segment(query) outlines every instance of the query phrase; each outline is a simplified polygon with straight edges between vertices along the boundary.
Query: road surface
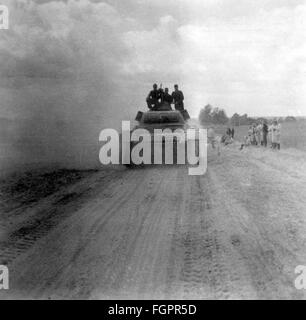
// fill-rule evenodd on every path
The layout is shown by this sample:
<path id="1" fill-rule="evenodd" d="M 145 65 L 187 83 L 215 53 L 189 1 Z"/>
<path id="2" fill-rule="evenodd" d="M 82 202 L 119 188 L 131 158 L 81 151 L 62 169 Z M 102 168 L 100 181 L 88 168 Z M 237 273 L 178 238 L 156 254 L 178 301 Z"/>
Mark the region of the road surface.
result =
<path id="1" fill-rule="evenodd" d="M 295 266 L 306 265 L 306 169 L 305 153 L 285 151 L 277 152 L 249 147 L 240 152 L 235 144 L 223 149 L 220 158 L 214 155 L 209 158 L 208 171 L 204 176 L 189 176 L 185 166 L 157 166 L 130 170 L 120 167 L 99 171 L 29 206 L 14 211 L 7 220 L 1 222 L 0 253 L 0 263 L 9 265 L 10 289 L 0 291 L 0 298 L 61 299 L 275 299 L 305 299 L 304 291 L 294 288 Z"/>

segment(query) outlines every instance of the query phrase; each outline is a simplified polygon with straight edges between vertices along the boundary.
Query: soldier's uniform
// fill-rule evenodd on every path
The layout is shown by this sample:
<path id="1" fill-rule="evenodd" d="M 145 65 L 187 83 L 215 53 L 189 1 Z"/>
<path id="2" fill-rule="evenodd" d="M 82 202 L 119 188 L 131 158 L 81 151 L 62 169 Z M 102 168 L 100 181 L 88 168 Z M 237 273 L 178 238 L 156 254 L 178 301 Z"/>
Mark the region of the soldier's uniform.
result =
<path id="1" fill-rule="evenodd" d="M 172 92 L 172 96 L 174 103 L 174 105 L 176 110 L 180 110 L 180 111 L 184 110 L 184 102 L 183 104 L 184 97 L 183 92 L 179 90 Z"/>
<path id="2" fill-rule="evenodd" d="M 164 93 L 163 97 L 163 101 L 168 103 L 170 106 L 171 104 L 173 101 L 173 100 L 172 96 L 168 93 Z"/>

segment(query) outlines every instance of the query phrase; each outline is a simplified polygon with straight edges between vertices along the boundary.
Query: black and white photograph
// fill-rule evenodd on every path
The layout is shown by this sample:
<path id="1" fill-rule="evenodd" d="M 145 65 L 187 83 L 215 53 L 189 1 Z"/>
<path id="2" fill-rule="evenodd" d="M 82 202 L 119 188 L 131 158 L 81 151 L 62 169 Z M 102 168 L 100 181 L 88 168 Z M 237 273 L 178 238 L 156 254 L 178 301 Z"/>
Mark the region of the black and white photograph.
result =
<path id="1" fill-rule="evenodd" d="M 110 316 L 154 317 L 199 316 L 199 308 L 194 301 L 226 300 L 304 300 L 306 295 L 306 0 L 0 0 L 0 300 L 88 300 L 113 301 L 105 313 Z M 141 305 L 141 301 L 154 301 L 149 310 Z"/>

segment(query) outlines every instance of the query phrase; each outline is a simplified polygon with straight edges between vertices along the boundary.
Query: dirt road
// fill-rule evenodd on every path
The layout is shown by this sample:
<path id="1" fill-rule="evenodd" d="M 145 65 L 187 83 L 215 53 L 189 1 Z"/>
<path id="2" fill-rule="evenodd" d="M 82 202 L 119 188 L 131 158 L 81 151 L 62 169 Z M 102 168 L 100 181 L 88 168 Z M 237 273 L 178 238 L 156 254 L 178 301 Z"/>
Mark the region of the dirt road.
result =
<path id="1" fill-rule="evenodd" d="M 294 288 L 294 270 L 297 265 L 306 265 L 306 161 L 305 153 L 282 151 L 278 153 L 272 151 L 252 148 L 239 151 L 236 145 L 222 151 L 221 157 L 209 157 L 208 172 L 203 176 L 188 176 L 186 167 L 159 166 L 133 170 L 117 168 L 97 172 L 66 188 L 14 213 L 14 217 L 1 223 L 0 252 L 0 264 L 7 263 L 10 273 L 10 290 L 0 292 L 0 298 L 107 299 L 147 299 L 190 299 L 283 298 L 304 299 L 305 293 Z"/>

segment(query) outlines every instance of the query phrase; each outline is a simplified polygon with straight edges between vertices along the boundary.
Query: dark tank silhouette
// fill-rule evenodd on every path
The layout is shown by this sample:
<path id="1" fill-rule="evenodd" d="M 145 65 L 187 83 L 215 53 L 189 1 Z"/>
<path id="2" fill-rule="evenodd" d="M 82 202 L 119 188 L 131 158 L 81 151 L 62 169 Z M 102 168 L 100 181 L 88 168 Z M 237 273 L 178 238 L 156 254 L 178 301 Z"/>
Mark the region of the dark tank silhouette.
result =
<path id="1" fill-rule="evenodd" d="M 175 132 L 184 132 L 189 128 L 188 121 L 190 117 L 186 109 L 180 110 L 173 110 L 169 104 L 165 103 L 162 103 L 153 110 L 145 111 L 147 112 L 138 111 L 135 119 L 137 123 L 131 130 L 130 134 L 136 133 L 136 129 L 144 129 L 150 134 L 151 138 L 147 143 L 150 143 L 151 153 L 151 164 L 157 163 L 154 160 L 154 153 L 159 146 L 162 151 L 162 163 L 167 164 L 165 156 L 165 144 L 171 140 L 173 147 L 173 164 L 177 163 L 177 150 L 178 138 L 175 134 Z M 131 151 L 138 142 L 130 141 L 130 153 L 124 155 L 125 159 L 130 158 L 130 164 L 125 165 L 130 168 L 135 166 L 131 155 Z M 157 137 L 156 132 L 162 132 L 162 138 L 158 142 L 156 141 Z"/>

